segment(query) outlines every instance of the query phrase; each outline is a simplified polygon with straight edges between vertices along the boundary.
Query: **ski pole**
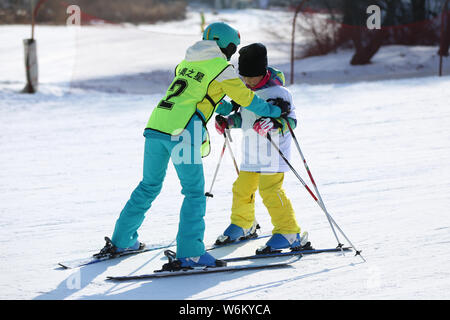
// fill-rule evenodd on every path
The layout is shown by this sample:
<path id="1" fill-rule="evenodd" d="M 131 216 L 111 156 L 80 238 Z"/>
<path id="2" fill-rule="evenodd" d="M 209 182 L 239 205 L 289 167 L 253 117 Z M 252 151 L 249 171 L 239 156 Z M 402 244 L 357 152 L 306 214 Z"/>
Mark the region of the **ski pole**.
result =
<path id="1" fill-rule="evenodd" d="M 285 162 L 289 167 L 294 174 L 299 180 L 313 198 L 319 206 L 323 209 L 321 202 L 319 200 L 299 174 L 291 164 L 290 162 L 279 148 L 272 139 L 269 133 L 267 133 L 266 137 Z M 330 224 L 333 230 L 335 236 L 338 242 L 338 246 L 341 250 L 343 252 L 342 245 L 339 240 L 336 233 L 333 228 L 331 222 L 332 221 L 328 218 Z"/>
<path id="2" fill-rule="evenodd" d="M 318 199 L 320 200 L 321 207 L 325 214 L 330 224 L 332 230 L 338 242 L 338 246 L 342 248 L 342 244 L 340 242 L 334 229 L 333 223 L 339 231 L 354 249 L 357 255 L 361 256 L 362 260 L 366 261 L 361 254 L 361 250 L 357 250 L 356 248 L 341 229 L 339 226 L 331 216 L 327 210 L 317 186 L 305 158 L 301 149 L 297 138 L 287 118 L 286 120 L 287 124 L 290 132 L 298 151 L 300 155 L 306 170 L 312 183 Z"/>
<path id="3" fill-rule="evenodd" d="M 317 203 L 318 201 L 318 199 L 298 173 L 295 169 L 290 163 L 283 153 L 275 143 L 272 139 L 269 133 L 267 133 L 266 137 L 272 145 L 292 171 L 302 184 L 310 194 Z"/>
<path id="4" fill-rule="evenodd" d="M 230 153 L 234 163 L 234 165 L 238 175 L 239 175 L 239 170 L 233 153 L 231 147 L 230 143 L 231 137 L 229 133 L 229 129 L 224 132 L 224 142 L 217 166 L 216 167 L 211 185 L 209 191 L 205 193 L 205 195 L 208 201 L 208 199 L 213 197 L 212 191 L 218 172 L 221 163 L 227 146 L 230 151 Z"/>
<path id="5" fill-rule="evenodd" d="M 231 155 L 235 169 L 238 175 L 239 175 L 239 169 L 234 155 L 232 150 L 230 142 L 232 142 L 231 136 L 229 130 L 230 129 L 225 129 L 224 135 L 225 139 L 225 143 L 226 143 Z"/>
<path id="6" fill-rule="evenodd" d="M 269 133 L 267 133 L 266 137 L 285 162 L 291 170 L 310 194 L 322 210 L 326 211 L 325 210 L 322 204 L 306 183 L 301 177 L 282 152 L 272 139 Z M 361 256 L 361 257 L 365 262 L 365 260 L 360 253 L 362 251 L 357 251 L 355 247 L 352 245 L 350 241 L 349 242 L 355 250 L 357 255 Z M 334 233 L 338 241 L 338 248 L 340 248 L 342 253 L 343 251 L 342 246 L 343 246 L 339 241 L 337 237 L 337 235 L 334 231 Z M 326 213 L 329 219 L 330 225 L 334 221 L 328 213 Z"/>
<path id="7" fill-rule="evenodd" d="M 337 235 L 330 218 L 330 216 L 326 208 L 319 191 L 313 178 L 311 172 L 303 154 L 301 150 L 297 139 L 288 119 L 285 119 L 292 137 L 299 152 L 302 160 L 311 182 L 315 191 L 315 193 L 320 203 L 329 223 L 333 233 L 338 243 L 338 247 L 342 248 L 343 244 L 340 241 L 338 235 Z M 344 253 L 342 249 L 342 253 L 344 256 Z"/>
<path id="8" fill-rule="evenodd" d="M 209 191 L 210 192 L 206 192 L 205 195 L 207 198 L 206 200 L 208 200 L 208 198 L 212 198 L 213 197 L 212 190 L 217 176 L 220 165 L 224 155 L 227 144 L 226 139 L 225 140 L 222 149 L 217 166 L 216 167 L 211 185 Z"/>

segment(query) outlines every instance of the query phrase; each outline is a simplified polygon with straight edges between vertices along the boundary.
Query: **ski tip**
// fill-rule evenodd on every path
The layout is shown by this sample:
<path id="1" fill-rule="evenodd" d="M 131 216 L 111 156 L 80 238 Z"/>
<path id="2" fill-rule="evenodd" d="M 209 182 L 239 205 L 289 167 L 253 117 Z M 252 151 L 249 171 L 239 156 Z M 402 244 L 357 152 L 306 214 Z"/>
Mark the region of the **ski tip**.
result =
<path id="1" fill-rule="evenodd" d="M 107 276 L 106 279 L 108 281 L 121 281 L 123 277 L 117 276 Z"/>
<path id="2" fill-rule="evenodd" d="M 107 276 L 105 280 L 108 281 L 124 282 L 127 281 L 136 281 L 140 280 L 141 277 L 137 276 L 138 277 L 128 276 Z"/>

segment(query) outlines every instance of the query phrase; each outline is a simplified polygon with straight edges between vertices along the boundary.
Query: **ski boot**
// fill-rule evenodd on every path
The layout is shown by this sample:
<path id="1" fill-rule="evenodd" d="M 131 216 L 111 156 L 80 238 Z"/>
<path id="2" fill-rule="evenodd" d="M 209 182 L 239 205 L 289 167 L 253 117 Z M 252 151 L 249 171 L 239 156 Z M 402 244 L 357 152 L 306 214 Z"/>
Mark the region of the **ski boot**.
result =
<path id="1" fill-rule="evenodd" d="M 161 270 L 157 270 L 156 272 L 169 271 L 175 271 L 192 269 L 196 267 L 221 267 L 226 266 L 226 262 L 222 260 L 216 259 L 213 256 L 206 252 L 202 255 L 197 257 L 193 257 L 181 258 L 177 259 L 175 251 L 169 250 L 164 251 L 164 255 L 169 259 L 168 263 L 164 264 Z"/>
<path id="2" fill-rule="evenodd" d="M 223 234 L 218 237 L 214 245 L 222 245 L 234 242 L 234 241 L 255 238 L 258 236 L 257 231 L 260 227 L 256 220 L 255 220 L 253 224 L 249 229 L 245 229 L 238 226 L 234 224 L 230 224 L 230 226 L 225 230 Z"/>
<path id="3" fill-rule="evenodd" d="M 308 233 L 304 232 L 301 237 L 299 233 L 293 234 L 274 234 L 267 242 L 264 246 L 256 250 L 256 254 L 262 254 L 277 253 L 282 251 L 282 249 L 288 248 L 292 251 L 311 250 L 313 248 L 308 240 Z"/>
<path id="4" fill-rule="evenodd" d="M 127 248 L 119 248 L 115 246 L 112 242 L 110 238 L 106 237 L 105 238 L 106 243 L 105 245 L 100 251 L 99 253 L 93 255 L 94 257 L 99 258 L 106 256 L 116 257 L 127 251 L 137 251 L 142 250 L 145 248 L 145 244 L 138 241 L 132 246 Z"/>

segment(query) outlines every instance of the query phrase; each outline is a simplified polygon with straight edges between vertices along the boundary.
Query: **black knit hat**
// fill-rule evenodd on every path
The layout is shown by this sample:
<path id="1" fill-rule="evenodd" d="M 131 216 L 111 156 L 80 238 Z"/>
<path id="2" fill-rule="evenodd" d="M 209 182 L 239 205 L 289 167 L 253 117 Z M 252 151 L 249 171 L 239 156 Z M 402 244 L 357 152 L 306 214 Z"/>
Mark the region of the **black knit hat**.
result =
<path id="1" fill-rule="evenodd" d="M 253 43 L 253 44 L 243 47 L 239 51 L 239 61 L 238 59 L 239 67 L 239 74 L 243 76 L 252 77 L 262 76 L 266 74 L 267 70 L 267 49 L 263 44 L 259 43 Z"/>

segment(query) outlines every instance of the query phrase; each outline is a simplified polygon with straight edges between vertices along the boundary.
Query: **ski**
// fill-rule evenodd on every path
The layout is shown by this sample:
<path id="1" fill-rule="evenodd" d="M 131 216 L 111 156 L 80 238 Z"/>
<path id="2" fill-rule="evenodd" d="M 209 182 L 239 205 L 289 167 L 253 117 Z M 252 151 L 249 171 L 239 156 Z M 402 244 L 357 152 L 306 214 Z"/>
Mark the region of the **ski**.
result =
<path id="1" fill-rule="evenodd" d="M 107 279 L 117 281 L 123 281 L 149 279 L 169 277 L 178 276 L 209 273 L 226 272 L 248 270 L 274 268 L 287 266 L 300 259 L 305 255 L 345 251 L 346 252 L 351 251 L 351 247 L 337 247 L 339 248 L 309 249 L 296 251 L 278 252 L 263 254 L 259 254 L 219 259 L 221 260 L 230 263 L 238 262 L 246 260 L 265 259 L 270 258 L 287 257 L 292 256 L 293 258 L 284 262 L 277 262 L 257 264 L 217 267 L 205 267 L 176 271 L 155 271 L 154 273 L 148 274 L 129 276 L 108 276 Z M 167 250 L 163 253 L 169 257 L 169 256 L 175 259 L 175 251 Z"/>
<path id="2" fill-rule="evenodd" d="M 81 259 L 77 259 L 58 263 L 58 265 L 65 269 L 71 269 L 84 266 L 93 264 L 109 260 L 123 257 L 136 255 L 141 253 L 169 248 L 174 245 L 163 245 L 165 246 L 150 247 L 138 250 L 131 250 L 120 253 L 113 255 L 108 254 L 103 256 L 99 257 L 92 256 L 87 258 Z"/>
<path id="3" fill-rule="evenodd" d="M 268 258 L 280 257 L 293 256 L 300 256 L 314 254 L 334 252 L 338 252 L 345 251 L 351 251 L 351 247 L 344 247 L 342 248 L 316 249 L 310 249 L 295 251 L 285 251 L 261 254 L 257 254 L 253 255 L 236 257 L 230 258 L 220 259 L 229 262 L 234 262 L 246 260 L 250 260 Z"/>
<path id="4" fill-rule="evenodd" d="M 253 255 L 233 257 L 229 258 L 220 258 L 220 260 L 227 262 L 235 262 L 247 260 L 252 260 L 268 258 L 273 258 L 295 256 L 299 256 L 317 254 L 322 253 L 341 252 L 341 250 L 346 252 L 351 251 L 351 247 L 343 247 L 320 249 L 315 249 L 310 247 L 310 249 L 306 249 L 293 251 L 281 251 L 281 250 L 268 253 L 261 253 Z M 171 250 L 165 250 L 164 255 L 168 257 L 170 256 L 172 259 L 176 259 L 176 253 Z"/>
<path id="5" fill-rule="evenodd" d="M 238 265 L 234 266 L 214 267 L 204 267 L 175 271 L 155 271 L 154 273 L 138 275 L 122 276 L 108 276 L 107 280 L 119 281 L 140 280 L 146 279 L 165 278 L 169 277 L 182 276 L 214 273 L 227 272 L 243 271 L 250 270 L 267 269 L 278 268 L 286 267 L 299 260 L 302 256 L 299 256 L 284 262 L 260 264 Z"/>
<path id="6" fill-rule="evenodd" d="M 159 246 L 153 247 L 147 247 L 143 249 L 139 250 L 132 250 L 121 253 L 113 256 L 111 255 L 107 255 L 100 257 L 96 257 L 92 256 L 87 258 L 77 259 L 61 262 L 57 264 L 64 269 L 72 269 L 101 262 L 109 260 L 123 257 L 136 255 L 142 253 L 170 248 L 177 246 L 174 244 L 170 244 L 168 245 Z M 231 246 L 241 244 L 253 240 L 264 238 L 271 236 L 269 233 L 268 235 L 256 236 L 258 237 L 244 239 L 221 245 L 212 244 L 206 247 L 206 251 L 210 251 L 219 248 Z"/>

